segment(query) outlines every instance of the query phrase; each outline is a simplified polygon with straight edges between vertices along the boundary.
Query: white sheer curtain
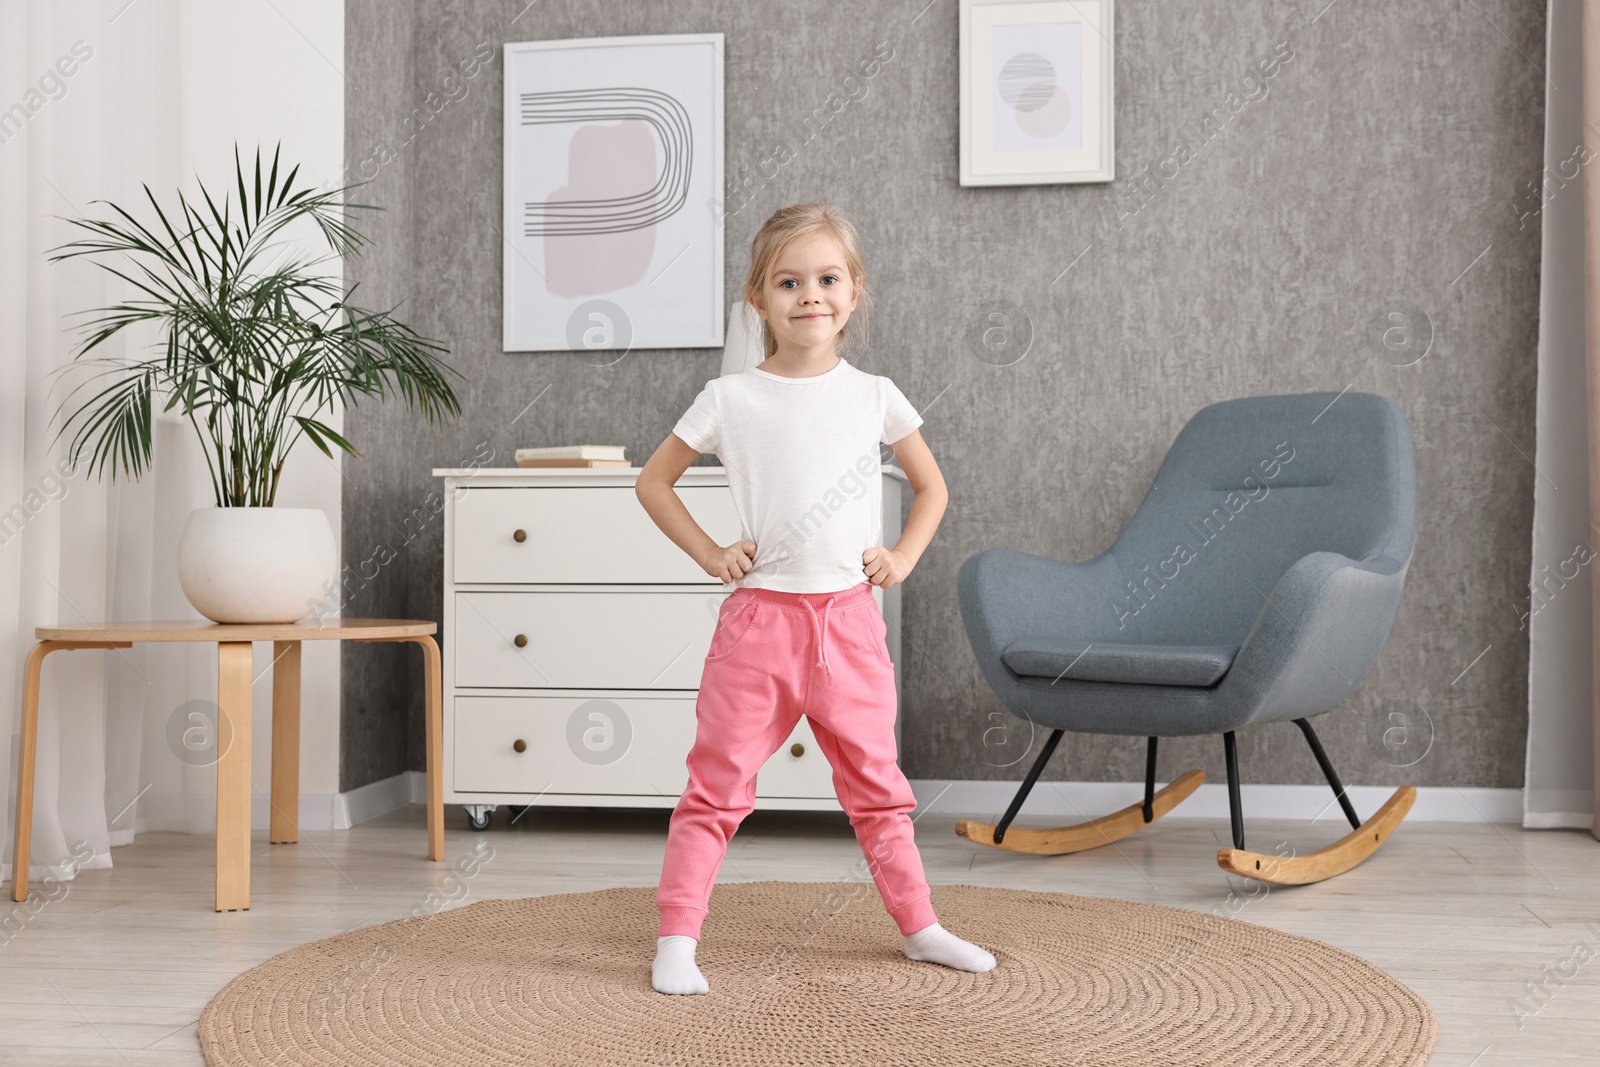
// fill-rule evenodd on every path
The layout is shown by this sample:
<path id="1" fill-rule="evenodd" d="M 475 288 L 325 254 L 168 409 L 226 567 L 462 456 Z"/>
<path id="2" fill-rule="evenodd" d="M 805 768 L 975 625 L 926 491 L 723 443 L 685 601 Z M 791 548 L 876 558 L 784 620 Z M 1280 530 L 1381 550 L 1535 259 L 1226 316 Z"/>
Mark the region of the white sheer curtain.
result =
<path id="1" fill-rule="evenodd" d="M 0 736 L 8 741 L 0 771 L 0 879 L 11 875 L 22 668 L 36 626 L 114 620 L 198 618 L 177 585 L 175 544 L 191 509 L 213 503 L 202 455 L 189 426 L 171 414 L 156 420 L 153 469 L 137 482 L 89 476 L 83 469 L 57 479 L 66 449 L 53 418 L 70 382 L 50 373 L 72 362 L 85 312 L 137 294 L 84 259 L 49 262 L 46 250 L 86 234 L 53 216 L 111 218 L 105 199 L 154 224 L 142 184 L 165 206 L 197 191 L 196 174 L 216 194 L 231 186 L 234 140 L 245 154 L 284 140 L 284 158 L 304 163 L 300 185 L 337 181 L 342 157 L 342 3 L 302 0 L 234 7 L 201 0 L 0 0 L 0 198 L 0 596 Z M 215 767 L 185 762 L 168 742 L 168 724 L 192 700 L 215 700 L 215 645 L 146 645 L 120 650 L 59 651 L 45 659 L 37 760 L 30 879 L 72 877 L 71 857 L 94 854 L 80 869 L 111 867 L 110 846 L 129 843 L 137 830 L 215 831 Z M 302 827 L 329 826 L 337 791 L 337 647 L 308 645 L 304 665 L 302 785 L 322 806 L 302 804 Z M 289 457 L 279 504 L 324 507 L 338 533 L 339 467 L 306 448 Z M 258 820 L 264 826 L 270 734 L 270 645 L 257 644 L 253 764 Z M 122 337 L 99 347 L 100 355 L 140 354 L 155 334 Z"/>
<path id="2" fill-rule="evenodd" d="M 172 9 L 157 4 L 135 19 L 116 2 L 40 6 L 9 0 L 0 6 L 0 62 L 10 106 L 0 150 L 0 287 L 9 307 L 0 318 L 0 576 L 0 717 L 6 728 L 4 875 L 10 877 L 22 664 L 37 625 L 158 615 L 150 574 L 153 515 L 158 506 L 186 510 L 195 503 L 173 480 L 112 486 L 79 470 L 59 479 L 65 453 L 52 418 L 68 384 L 51 373 L 71 361 L 73 313 L 118 299 L 105 274 L 84 261 L 48 262 L 44 251 L 76 236 L 57 218 L 90 214 L 95 197 L 131 204 L 142 180 L 172 187 L 182 179 L 166 121 L 176 105 L 177 36 Z M 31 877 L 72 875 L 63 862 L 92 849 L 86 868 L 110 867 L 109 846 L 132 840 L 132 811 L 122 811 L 139 792 L 140 733 L 146 702 L 159 699 L 142 680 L 155 672 L 143 648 L 112 652 L 58 652 L 46 660 L 36 775 Z M 119 341 L 106 354 L 127 351 Z"/>
<path id="3" fill-rule="evenodd" d="M 1534 479 L 1533 567 L 1529 595 L 1517 610 L 1529 614 L 1529 709 L 1524 826 L 1591 828 L 1594 810 L 1591 666 L 1592 634 L 1591 576 L 1599 564 L 1600 538 L 1590 524 L 1585 347 L 1584 182 L 1592 179 L 1598 158 L 1584 166 L 1580 145 L 1600 155 L 1600 136 L 1583 128 L 1582 5 L 1576 0 L 1549 0 L 1547 33 L 1544 203 L 1540 213 L 1542 245 L 1535 465 L 1542 476 Z"/>

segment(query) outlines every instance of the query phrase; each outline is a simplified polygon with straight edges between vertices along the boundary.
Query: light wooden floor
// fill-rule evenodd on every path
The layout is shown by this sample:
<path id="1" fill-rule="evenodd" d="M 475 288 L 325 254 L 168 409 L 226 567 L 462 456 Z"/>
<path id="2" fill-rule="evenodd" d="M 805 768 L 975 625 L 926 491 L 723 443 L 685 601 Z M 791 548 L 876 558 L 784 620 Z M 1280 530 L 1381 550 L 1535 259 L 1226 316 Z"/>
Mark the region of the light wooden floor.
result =
<path id="1" fill-rule="evenodd" d="M 505 807 L 486 834 L 471 833 L 459 808 L 447 808 L 447 860 L 439 866 L 426 862 L 423 809 L 412 806 L 343 832 L 307 832 L 298 845 L 268 846 L 263 831 L 254 835 L 252 908 L 246 913 L 212 913 L 212 840 L 202 836 L 151 832 L 113 853 L 115 869 L 84 872 L 0 948 L 0 1064 L 125 1065 L 202 1064 L 194 1024 L 207 999 L 236 974 L 294 945 L 411 914 L 482 841 L 495 849 L 458 902 L 656 883 L 670 811 L 536 808 L 508 827 Z M 1115 897 L 1212 911 L 1324 941 L 1361 955 L 1410 985 L 1432 1004 L 1441 1022 L 1435 1067 L 1600 1064 L 1600 845 L 1584 831 L 1526 831 L 1507 825 L 1409 823 L 1364 867 L 1319 886 L 1270 890 L 1222 875 L 1214 855 L 1228 834 L 1225 821 L 1168 819 L 1118 845 L 1074 856 L 1043 858 L 998 853 L 955 837 L 953 814 L 918 815 L 917 834 L 929 880 Z M 732 840 L 720 880 L 859 880 L 862 858 L 843 814 L 756 813 Z M 1286 840 L 1302 853 L 1340 837 L 1343 826 L 1326 817 L 1313 824 L 1250 820 L 1250 847 L 1267 853 Z M 1527 998 L 1528 982 L 1543 984 L 1542 1002 Z M 1523 999 L 1530 1017 L 1519 1020 L 1512 999 Z"/>

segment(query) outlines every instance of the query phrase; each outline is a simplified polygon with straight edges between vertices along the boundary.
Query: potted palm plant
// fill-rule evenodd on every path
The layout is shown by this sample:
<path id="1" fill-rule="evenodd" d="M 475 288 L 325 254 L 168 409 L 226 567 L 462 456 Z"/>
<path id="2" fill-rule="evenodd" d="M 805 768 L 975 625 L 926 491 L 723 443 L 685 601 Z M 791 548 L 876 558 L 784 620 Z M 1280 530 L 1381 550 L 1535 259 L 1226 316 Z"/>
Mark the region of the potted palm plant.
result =
<path id="1" fill-rule="evenodd" d="M 137 478 L 152 465 L 152 405 L 178 411 L 200 437 L 216 505 L 196 509 L 187 517 L 178 548 L 178 577 L 186 597 L 201 614 L 217 622 L 281 623 L 302 620 L 333 587 L 337 557 L 330 524 L 321 509 L 274 506 L 285 458 L 302 437 L 332 459 L 334 448 L 359 456 L 352 444 L 323 420 L 336 406 L 397 392 L 431 424 L 461 413 L 447 376 L 461 376 L 439 358 L 449 350 L 383 312 L 356 308 L 340 280 L 324 276 L 318 265 L 359 252 L 366 239 L 344 221 L 345 208 L 382 209 L 373 204 L 343 204 L 344 190 L 294 189 L 298 165 L 280 183 L 278 150 L 265 177 L 259 147 L 251 180 L 235 146 L 237 206 L 227 191 L 220 203 L 201 185 L 204 209 L 178 193 L 178 210 L 168 212 L 144 186 L 155 217 L 149 227 L 107 200 L 115 219 L 64 219 L 93 235 L 52 249 L 51 261 L 86 255 L 141 294 L 112 306 L 87 311 L 86 338 L 63 371 L 86 364 L 96 368 L 63 400 L 57 439 L 70 432 L 69 455 L 89 471 Z M 285 228 L 303 218 L 315 223 L 332 252 L 319 258 L 269 254 Z M 121 331 L 150 323 L 161 340 L 146 357 L 87 356 Z"/>

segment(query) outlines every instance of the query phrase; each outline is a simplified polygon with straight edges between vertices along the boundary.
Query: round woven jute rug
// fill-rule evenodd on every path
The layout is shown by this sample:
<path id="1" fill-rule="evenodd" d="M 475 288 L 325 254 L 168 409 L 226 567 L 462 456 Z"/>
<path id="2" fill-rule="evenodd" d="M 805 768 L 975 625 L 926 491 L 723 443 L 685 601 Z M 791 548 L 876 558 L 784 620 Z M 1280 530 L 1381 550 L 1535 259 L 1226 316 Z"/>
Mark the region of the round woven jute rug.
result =
<path id="1" fill-rule="evenodd" d="M 482 902 L 347 932 L 284 952 L 232 980 L 205 1006 L 197 1031 L 208 1065 L 386 1065 L 734 1065 L 738 1067 L 1025 1064 L 1091 1067 L 1169 1065 L 1423 1065 L 1436 1040 L 1436 1019 L 1418 995 L 1368 962 L 1326 944 L 1212 914 L 1118 900 L 959 885 L 931 888 L 941 925 L 993 952 L 999 965 L 984 975 L 909 960 L 874 885 L 865 882 L 717 884 L 696 957 L 711 989 L 706 996 L 662 996 L 649 985 L 657 926 L 653 886 Z"/>

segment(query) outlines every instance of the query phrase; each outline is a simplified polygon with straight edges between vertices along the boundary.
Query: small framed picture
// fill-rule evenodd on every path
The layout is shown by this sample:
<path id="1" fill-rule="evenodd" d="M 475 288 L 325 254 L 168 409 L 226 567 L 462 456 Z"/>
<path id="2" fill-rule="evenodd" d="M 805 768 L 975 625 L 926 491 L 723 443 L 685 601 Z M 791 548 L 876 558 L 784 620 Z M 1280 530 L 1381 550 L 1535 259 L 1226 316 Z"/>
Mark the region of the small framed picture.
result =
<path id="1" fill-rule="evenodd" d="M 723 34 L 695 33 L 505 43 L 503 142 L 503 350 L 610 352 L 613 362 L 631 349 L 721 347 L 724 342 L 723 218 L 722 211 L 724 153 Z"/>
<path id="2" fill-rule="evenodd" d="M 1114 179 L 1113 99 L 1114 65 L 1112 0 L 960 0 L 960 184 L 964 186 L 1106 182 Z"/>

